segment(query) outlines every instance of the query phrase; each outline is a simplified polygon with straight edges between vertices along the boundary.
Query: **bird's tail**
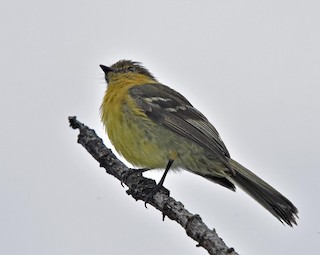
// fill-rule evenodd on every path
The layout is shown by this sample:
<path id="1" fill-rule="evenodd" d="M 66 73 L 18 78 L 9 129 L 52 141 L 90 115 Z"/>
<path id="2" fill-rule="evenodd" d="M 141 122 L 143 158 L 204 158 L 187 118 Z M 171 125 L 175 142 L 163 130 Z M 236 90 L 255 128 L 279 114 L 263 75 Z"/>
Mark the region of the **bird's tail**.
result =
<path id="1" fill-rule="evenodd" d="M 256 175 L 244 167 L 234 160 L 230 159 L 229 163 L 235 171 L 235 175 L 230 177 L 232 182 L 241 188 L 258 202 L 272 214 L 283 223 L 284 222 L 291 226 L 294 224 L 297 225 L 296 221 L 298 210 L 289 200 L 268 184 Z"/>

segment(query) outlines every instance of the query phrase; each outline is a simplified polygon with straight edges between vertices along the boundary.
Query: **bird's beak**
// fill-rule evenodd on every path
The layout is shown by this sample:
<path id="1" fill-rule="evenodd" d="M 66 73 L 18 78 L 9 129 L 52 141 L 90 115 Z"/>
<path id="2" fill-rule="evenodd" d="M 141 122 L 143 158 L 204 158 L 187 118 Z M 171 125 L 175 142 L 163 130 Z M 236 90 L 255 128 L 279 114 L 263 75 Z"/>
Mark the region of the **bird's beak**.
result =
<path id="1" fill-rule="evenodd" d="M 108 74 L 108 72 L 112 71 L 112 69 L 106 66 L 102 65 L 100 65 L 101 68 L 106 75 Z"/>

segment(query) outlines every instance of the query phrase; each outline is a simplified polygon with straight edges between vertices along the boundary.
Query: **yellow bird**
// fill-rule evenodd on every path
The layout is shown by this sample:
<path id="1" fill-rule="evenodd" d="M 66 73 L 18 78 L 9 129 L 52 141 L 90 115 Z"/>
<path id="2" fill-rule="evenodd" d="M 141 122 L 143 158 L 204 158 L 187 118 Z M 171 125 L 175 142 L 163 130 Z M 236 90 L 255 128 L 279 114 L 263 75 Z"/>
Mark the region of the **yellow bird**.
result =
<path id="1" fill-rule="evenodd" d="M 105 74 L 105 78 L 108 85 L 100 110 L 101 118 L 107 133 L 116 150 L 129 162 L 135 166 L 147 169 L 166 169 L 157 187 L 161 187 L 169 169 L 184 169 L 221 185 L 234 191 L 237 185 L 258 202 L 279 220 L 291 226 L 296 223 L 298 210 L 288 199 L 256 175 L 231 158 L 229 153 L 218 132 L 205 116 L 194 107 L 186 98 L 176 91 L 162 84 L 144 67 L 140 63 L 127 60 L 121 60 L 109 67 L 100 65 Z"/>

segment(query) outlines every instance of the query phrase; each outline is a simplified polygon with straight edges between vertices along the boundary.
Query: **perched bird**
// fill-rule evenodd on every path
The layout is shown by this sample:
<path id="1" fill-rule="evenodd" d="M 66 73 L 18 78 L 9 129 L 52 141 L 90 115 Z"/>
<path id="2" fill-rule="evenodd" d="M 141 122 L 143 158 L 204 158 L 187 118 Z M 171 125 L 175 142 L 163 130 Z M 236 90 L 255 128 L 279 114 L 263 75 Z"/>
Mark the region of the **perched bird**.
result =
<path id="1" fill-rule="evenodd" d="M 116 150 L 129 162 L 135 166 L 150 169 L 166 169 L 158 185 L 161 186 L 169 169 L 184 169 L 201 176 L 234 191 L 237 185 L 258 202 L 279 220 L 291 226 L 296 223 L 298 210 L 288 199 L 256 175 L 231 158 L 229 153 L 218 132 L 205 116 L 200 112 L 182 95 L 169 87 L 162 84 L 144 67 L 140 63 L 127 60 L 121 60 L 109 67 L 100 65 L 105 74 L 105 78 L 108 85 L 101 107 L 101 119 L 108 135 Z"/>

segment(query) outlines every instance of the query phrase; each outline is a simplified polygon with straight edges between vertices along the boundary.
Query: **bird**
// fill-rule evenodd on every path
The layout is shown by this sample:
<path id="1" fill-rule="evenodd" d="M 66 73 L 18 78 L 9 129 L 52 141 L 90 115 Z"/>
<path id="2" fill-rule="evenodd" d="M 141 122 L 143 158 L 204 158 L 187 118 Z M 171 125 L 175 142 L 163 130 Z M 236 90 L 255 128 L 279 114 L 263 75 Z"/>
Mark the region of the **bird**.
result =
<path id="1" fill-rule="evenodd" d="M 217 130 L 202 113 L 193 106 L 183 95 L 171 88 L 159 82 L 152 73 L 139 62 L 128 60 L 121 60 L 110 66 L 100 65 L 107 84 L 107 88 L 100 109 L 101 119 L 110 140 L 118 153 L 134 166 L 140 167 L 143 171 L 153 169 L 166 169 L 157 187 L 161 187 L 169 170 L 175 170 L 182 169 L 203 177 L 230 190 L 235 191 L 237 186 L 247 193 L 281 222 L 290 226 L 297 225 L 298 209 L 284 196 L 274 188 L 238 162 L 232 159 Z"/>

